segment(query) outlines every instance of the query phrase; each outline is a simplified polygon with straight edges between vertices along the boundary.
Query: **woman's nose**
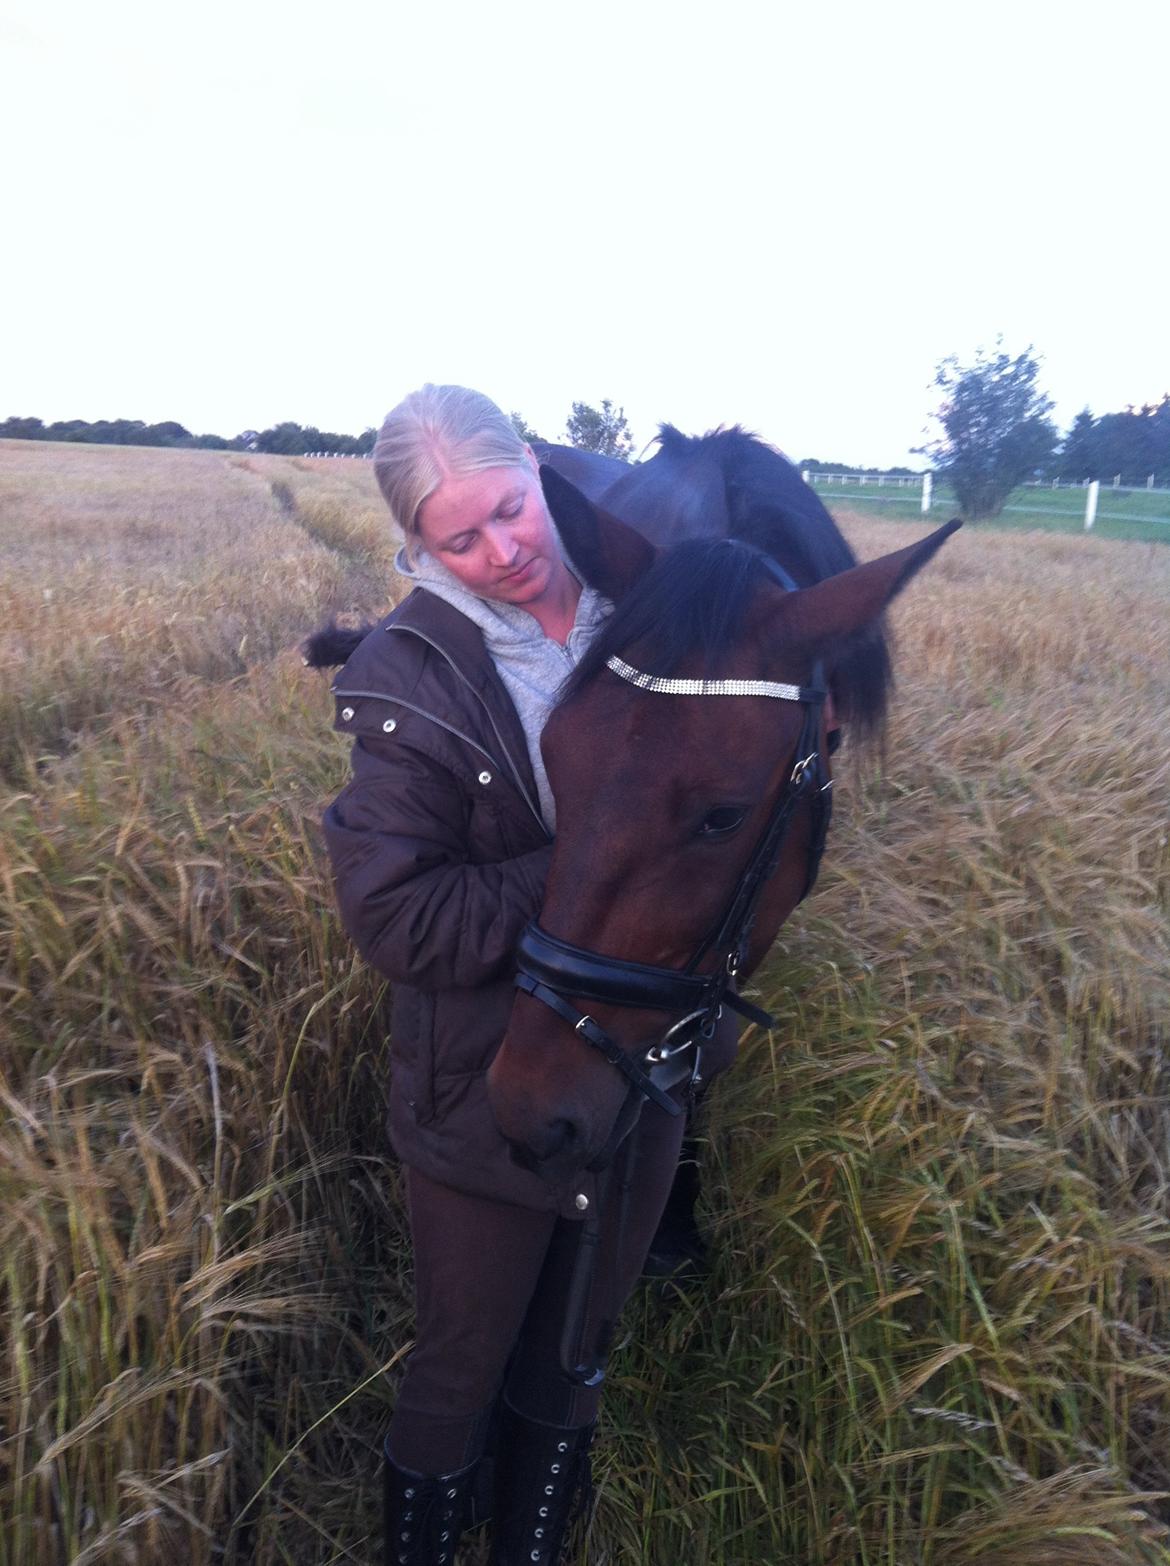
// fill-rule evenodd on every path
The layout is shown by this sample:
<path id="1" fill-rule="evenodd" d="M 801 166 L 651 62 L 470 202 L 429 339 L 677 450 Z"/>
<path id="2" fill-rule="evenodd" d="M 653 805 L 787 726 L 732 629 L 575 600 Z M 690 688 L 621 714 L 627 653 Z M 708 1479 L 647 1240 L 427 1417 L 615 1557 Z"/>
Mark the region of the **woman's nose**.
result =
<path id="1" fill-rule="evenodd" d="M 498 567 L 508 567 L 514 563 L 518 552 L 518 544 L 510 529 L 494 526 L 488 529 L 488 557 L 491 564 Z"/>

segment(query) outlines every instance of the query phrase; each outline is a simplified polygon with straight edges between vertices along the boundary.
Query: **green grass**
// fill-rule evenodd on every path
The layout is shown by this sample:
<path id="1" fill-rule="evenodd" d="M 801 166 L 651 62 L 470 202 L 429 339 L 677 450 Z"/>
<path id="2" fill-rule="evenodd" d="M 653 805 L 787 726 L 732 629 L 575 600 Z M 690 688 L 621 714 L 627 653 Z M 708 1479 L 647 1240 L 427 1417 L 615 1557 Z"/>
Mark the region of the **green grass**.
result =
<path id="1" fill-rule="evenodd" d="M 1013 492 L 1001 516 L 972 524 L 987 529 L 1084 533 L 1085 492 L 1079 489 L 1025 486 Z M 1115 492 L 1103 484 L 1092 534 L 1105 538 L 1170 544 L 1170 494 L 1137 490 Z M 816 484 L 817 492 L 834 513 L 853 509 L 877 519 L 914 520 L 922 519 L 920 480 L 908 488 L 872 480 L 857 484 Z M 937 483 L 932 494 L 932 508 L 926 520 L 942 521 L 959 510 L 949 487 Z"/>

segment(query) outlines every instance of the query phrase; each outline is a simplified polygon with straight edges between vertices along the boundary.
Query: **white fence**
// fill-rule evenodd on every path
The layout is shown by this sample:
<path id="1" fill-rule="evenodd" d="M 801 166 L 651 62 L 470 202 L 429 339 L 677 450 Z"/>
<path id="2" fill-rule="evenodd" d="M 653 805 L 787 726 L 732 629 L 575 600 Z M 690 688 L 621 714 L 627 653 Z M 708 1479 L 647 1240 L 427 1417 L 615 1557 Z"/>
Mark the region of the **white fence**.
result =
<path id="1" fill-rule="evenodd" d="M 858 488 L 867 485 L 894 492 L 908 489 L 920 494 L 920 508 L 923 513 L 930 511 L 932 499 L 933 477 L 931 473 L 918 474 L 868 473 L 833 473 L 802 469 L 802 479 L 814 488 L 823 490 L 825 486 L 840 485 L 841 494 L 827 493 L 824 498 L 849 499 L 848 485 L 853 484 Z M 873 498 L 905 499 L 909 497 L 892 493 L 887 497 L 864 497 Z"/>
<path id="2" fill-rule="evenodd" d="M 1027 481 L 1020 487 L 1048 489 L 1085 489 L 1089 484 L 1097 481 L 1086 478 L 1079 481 L 1049 480 Z M 1120 473 L 1111 480 L 1110 488 L 1115 490 L 1120 489 L 1135 493 L 1152 491 L 1170 494 L 1170 488 L 1155 485 L 1155 474 L 1150 473 L 1143 485 L 1122 485 Z"/>
<path id="3" fill-rule="evenodd" d="M 802 470 L 802 477 L 826 499 L 907 503 L 917 493 L 921 513 L 928 513 L 936 501 L 934 475 L 927 473 L 915 475 Z M 1123 485 L 1118 474 L 1105 491 L 1111 501 L 1105 520 L 1128 523 L 1146 522 L 1170 526 L 1170 488 L 1157 486 L 1151 473 L 1144 485 Z M 1047 504 L 1007 504 L 1004 511 L 1081 521 L 1086 531 L 1096 523 L 1102 488 L 1100 480 L 1075 481 L 1031 481 L 1019 487 L 1039 493 L 1055 491 L 1075 492 L 1078 497 L 1076 508 Z M 1166 506 L 1148 510 L 1142 504 L 1150 496 L 1166 496 Z M 1142 497 L 1131 510 L 1117 509 L 1116 500 L 1123 505 L 1126 496 Z"/>

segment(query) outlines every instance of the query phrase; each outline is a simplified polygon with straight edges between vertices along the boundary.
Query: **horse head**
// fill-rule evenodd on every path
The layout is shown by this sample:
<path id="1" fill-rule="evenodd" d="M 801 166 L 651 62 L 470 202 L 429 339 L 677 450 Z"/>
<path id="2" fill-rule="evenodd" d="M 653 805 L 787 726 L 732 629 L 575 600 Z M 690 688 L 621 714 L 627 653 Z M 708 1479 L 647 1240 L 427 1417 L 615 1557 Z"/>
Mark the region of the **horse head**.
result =
<path id="1" fill-rule="evenodd" d="M 518 993 L 506 1035 L 488 1075 L 496 1124 L 524 1160 L 558 1182 L 604 1155 L 632 1093 L 629 1068 L 680 1018 L 669 985 L 640 982 L 648 972 L 688 974 L 694 989 L 719 979 L 733 940 L 739 976 L 751 973 L 808 887 L 819 850 L 817 788 L 808 788 L 811 765 L 819 789 L 827 785 L 824 683 L 958 523 L 951 523 L 916 544 L 802 589 L 782 586 L 760 550 L 730 540 L 697 540 L 657 551 L 636 532 L 599 510 L 565 482 L 545 475 L 545 488 L 570 554 L 589 582 L 616 602 L 615 612 L 574 673 L 544 731 L 541 748 L 557 804 L 558 831 L 539 925 L 540 951 L 570 955 L 557 1011 L 547 993 Z M 728 912 L 753 876 L 758 882 L 744 929 L 729 932 Z M 610 966 L 599 985 L 588 983 L 575 956 Z M 590 1048 L 591 1029 L 606 1045 Z"/>

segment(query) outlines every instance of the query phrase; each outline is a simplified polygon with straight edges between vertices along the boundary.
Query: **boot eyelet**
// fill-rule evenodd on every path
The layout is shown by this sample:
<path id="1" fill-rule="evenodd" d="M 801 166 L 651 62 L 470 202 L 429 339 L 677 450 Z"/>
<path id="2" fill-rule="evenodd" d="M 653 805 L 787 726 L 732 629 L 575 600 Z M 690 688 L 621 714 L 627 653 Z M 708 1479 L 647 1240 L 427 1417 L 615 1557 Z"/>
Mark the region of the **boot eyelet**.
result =
<path id="1" fill-rule="evenodd" d="M 538 1515 L 542 1518 L 547 1518 L 550 1509 L 547 1506 L 543 1506 L 538 1509 Z"/>
<path id="2" fill-rule="evenodd" d="M 567 1452 L 568 1448 L 568 1443 L 563 1441 L 558 1443 L 557 1448 L 558 1452 L 563 1453 Z"/>
<path id="3" fill-rule="evenodd" d="M 560 1464 L 558 1463 L 551 1464 L 550 1471 L 553 1474 L 558 1474 L 560 1471 Z"/>
<path id="4" fill-rule="evenodd" d="M 548 1496 L 554 1495 L 556 1486 L 550 1485 L 544 1487 L 544 1493 Z"/>
<path id="5" fill-rule="evenodd" d="M 409 1487 L 404 1490 L 404 1497 L 407 1501 L 413 1499 L 416 1490 L 412 1487 Z"/>
<path id="6" fill-rule="evenodd" d="M 544 1530 L 542 1527 L 537 1527 L 534 1531 L 534 1538 L 538 1539 L 543 1538 Z"/>
<path id="7" fill-rule="evenodd" d="M 447 1490 L 447 1499 L 454 1499 L 457 1494 L 456 1488 L 451 1488 Z"/>

